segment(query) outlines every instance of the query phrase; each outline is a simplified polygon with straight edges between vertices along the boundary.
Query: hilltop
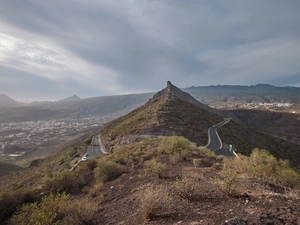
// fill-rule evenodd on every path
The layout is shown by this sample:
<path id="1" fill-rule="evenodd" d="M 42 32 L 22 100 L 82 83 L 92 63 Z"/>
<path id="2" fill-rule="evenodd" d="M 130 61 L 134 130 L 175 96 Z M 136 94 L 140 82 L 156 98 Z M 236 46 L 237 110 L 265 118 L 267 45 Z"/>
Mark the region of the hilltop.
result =
<path id="1" fill-rule="evenodd" d="M 82 99 L 76 95 L 71 96 L 63 99 L 58 100 L 61 102 L 64 101 L 64 102 L 71 101 L 77 101 Z"/>
<path id="2" fill-rule="evenodd" d="M 124 142 L 124 137 L 133 137 L 144 135 L 151 135 L 157 136 L 161 135 L 168 136 L 183 136 L 199 145 L 206 145 L 208 141 L 207 136 L 207 129 L 213 125 L 223 120 L 223 118 L 209 111 L 209 107 L 197 101 L 191 96 L 168 82 L 166 88 L 156 94 L 147 102 L 142 106 L 134 110 L 128 114 L 117 119 L 112 122 L 101 131 L 101 134 L 107 146 L 113 147 L 111 146 Z"/>
<path id="3" fill-rule="evenodd" d="M 22 104 L 14 100 L 8 96 L 3 94 L 0 94 L 0 108 L 6 107 L 10 107 L 19 106 Z"/>

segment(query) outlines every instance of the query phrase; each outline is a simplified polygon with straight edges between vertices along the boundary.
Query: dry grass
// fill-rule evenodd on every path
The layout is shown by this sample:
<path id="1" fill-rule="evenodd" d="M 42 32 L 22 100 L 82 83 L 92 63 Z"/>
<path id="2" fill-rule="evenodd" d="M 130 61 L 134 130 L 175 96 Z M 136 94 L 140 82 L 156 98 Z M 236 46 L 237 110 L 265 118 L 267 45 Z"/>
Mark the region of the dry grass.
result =
<path id="1" fill-rule="evenodd" d="M 140 199 L 143 218 L 147 220 L 156 217 L 161 217 L 166 216 L 171 212 L 172 206 L 172 199 L 169 195 L 169 190 L 165 187 L 167 186 L 160 185 L 156 185 L 148 184 L 150 185 L 146 185 L 140 189 L 139 194 L 139 199 Z"/>

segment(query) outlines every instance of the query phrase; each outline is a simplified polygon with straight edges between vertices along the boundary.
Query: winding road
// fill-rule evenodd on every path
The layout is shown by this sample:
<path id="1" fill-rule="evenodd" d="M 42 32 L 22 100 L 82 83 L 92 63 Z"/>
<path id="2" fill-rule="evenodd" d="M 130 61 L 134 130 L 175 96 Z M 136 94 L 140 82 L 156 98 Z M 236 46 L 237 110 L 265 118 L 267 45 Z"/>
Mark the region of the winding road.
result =
<path id="1" fill-rule="evenodd" d="M 225 149 L 223 149 L 222 150 L 223 146 L 221 139 L 218 134 L 216 130 L 219 127 L 229 122 L 231 120 L 226 119 L 225 120 L 219 123 L 214 125 L 208 129 L 208 138 L 209 140 L 207 145 L 205 146 L 212 151 L 213 151 L 218 155 L 224 155 L 233 156 L 233 154 L 227 150 Z"/>

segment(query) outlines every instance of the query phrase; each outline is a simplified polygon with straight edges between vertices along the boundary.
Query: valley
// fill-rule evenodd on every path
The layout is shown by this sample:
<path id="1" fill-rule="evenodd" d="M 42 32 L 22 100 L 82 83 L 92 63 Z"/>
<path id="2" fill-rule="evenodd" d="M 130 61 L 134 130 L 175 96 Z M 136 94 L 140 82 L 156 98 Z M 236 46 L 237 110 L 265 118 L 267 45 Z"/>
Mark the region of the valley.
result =
<path id="1" fill-rule="evenodd" d="M 57 149 L 58 149 L 65 144 L 81 136 L 85 133 L 89 133 L 93 130 L 98 129 L 104 124 L 105 118 L 101 117 L 89 117 L 85 118 L 77 119 L 68 118 L 59 120 L 29 121 L 10 123 L 4 123 L 0 124 L 0 160 L 5 161 L 15 161 L 16 164 L 20 164 L 19 159 L 27 158 L 30 160 L 37 158 L 43 158 L 47 156 Z"/>

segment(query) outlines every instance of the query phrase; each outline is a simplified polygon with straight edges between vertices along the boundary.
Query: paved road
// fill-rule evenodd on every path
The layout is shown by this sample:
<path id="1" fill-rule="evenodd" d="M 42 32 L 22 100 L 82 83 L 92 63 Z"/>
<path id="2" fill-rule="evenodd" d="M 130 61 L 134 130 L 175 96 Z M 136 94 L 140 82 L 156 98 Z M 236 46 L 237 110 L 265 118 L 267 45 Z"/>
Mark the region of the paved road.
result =
<path id="1" fill-rule="evenodd" d="M 102 146 L 100 135 L 97 135 L 96 137 L 95 135 L 92 141 L 91 146 L 90 145 L 87 151 L 88 158 L 94 158 L 99 156 L 103 156 L 102 155 L 107 153 L 103 148 L 103 144 Z"/>
<path id="2" fill-rule="evenodd" d="M 219 127 L 229 122 L 229 120 L 225 119 L 225 120 L 213 126 L 208 129 L 208 139 L 209 139 L 208 143 L 206 147 L 212 151 L 216 151 L 223 148 L 222 142 L 216 130 Z"/>

